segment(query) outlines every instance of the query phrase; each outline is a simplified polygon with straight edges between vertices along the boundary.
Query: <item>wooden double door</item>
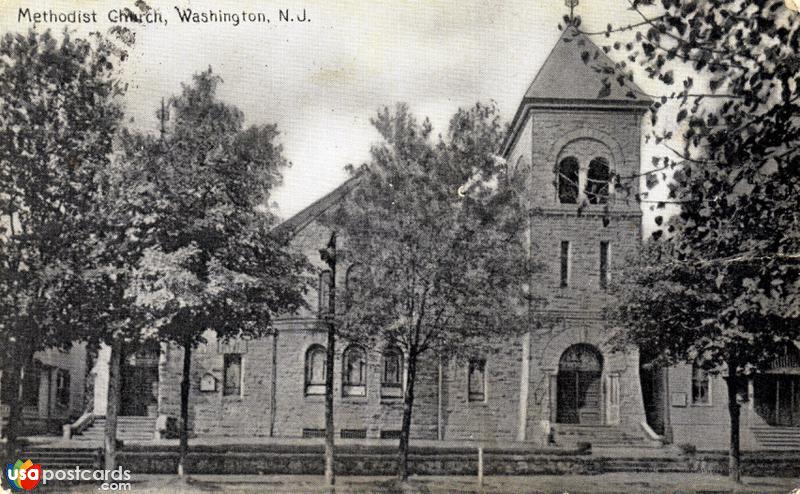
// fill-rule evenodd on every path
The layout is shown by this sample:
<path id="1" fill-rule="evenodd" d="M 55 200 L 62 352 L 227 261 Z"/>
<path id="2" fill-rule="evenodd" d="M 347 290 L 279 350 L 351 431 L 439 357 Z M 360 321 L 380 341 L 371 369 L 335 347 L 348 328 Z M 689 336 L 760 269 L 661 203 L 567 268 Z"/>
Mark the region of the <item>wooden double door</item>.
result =
<path id="1" fill-rule="evenodd" d="M 121 367 L 121 379 L 120 416 L 147 416 L 153 414 L 158 401 L 159 369 L 159 347 L 155 345 L 149 345 L 137 352 L 128 355 L 123 360 Z"/>
<path id="2" fill-rule="evenodd" d="M 598 350 L 589 345 L 579 344 L 568 348 L 561 357 L 557 379 L 557 390 L 556 419 L 558 423 L 567 424 L 575 424 L 598 425 L 602 423 L 602 358 Z"/>

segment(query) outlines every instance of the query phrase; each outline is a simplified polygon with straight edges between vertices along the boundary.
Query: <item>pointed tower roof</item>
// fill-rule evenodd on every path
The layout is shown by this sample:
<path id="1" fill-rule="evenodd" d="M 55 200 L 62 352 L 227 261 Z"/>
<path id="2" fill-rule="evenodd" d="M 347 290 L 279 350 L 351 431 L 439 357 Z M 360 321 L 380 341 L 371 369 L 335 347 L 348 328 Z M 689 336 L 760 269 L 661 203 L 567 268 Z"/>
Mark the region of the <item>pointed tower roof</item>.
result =
<path id="1" fill-rule="evenodd" d="M 561 108 L 589 108 L 642 111 L 648 108 L 652 101 L 636 84 L 626 78 L 619 78 L 613 60 L 587 36 L 569 25 L 564 31 L 527 90 L 512 122 L 511 131 L 507 137 L 502 149 L 503 156 L 508 153 L 525 118 L 528 109 L 535 106 L 541 106 Z M 615 71 L 609 74 L 603 69 Z"/>
<path id="2" fill-rule="evenodd" d="M 564 31 L 526 92 L 525 99 L 559 100 L 583 100 L 612 101 L 630 103 L 650 104 L 651 100 L 631 81 L 624 79 L 621 86 L 613 75 L 609 79 L 608 74 L 598 71 L 604 68 L 614 68 L 615 64 L 588 36 L 578 31 L 573 27 L 567 27 Z M 605 94 L 601 94 L 606 78 L 611 84 Z"/>

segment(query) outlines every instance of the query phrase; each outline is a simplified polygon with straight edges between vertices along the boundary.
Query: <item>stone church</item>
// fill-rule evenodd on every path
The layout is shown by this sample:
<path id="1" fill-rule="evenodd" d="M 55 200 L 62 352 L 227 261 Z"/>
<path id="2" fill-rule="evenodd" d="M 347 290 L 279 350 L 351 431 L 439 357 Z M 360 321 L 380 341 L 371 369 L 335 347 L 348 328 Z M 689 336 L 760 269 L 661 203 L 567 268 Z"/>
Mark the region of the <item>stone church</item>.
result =
<path id="1" fill-rule="evenodd" d="M 666 369 L 652 368 L 636 348 L 614 352 L 609 342 L 613 332 L 601 314 L 610 300 L 606 289 L 626 256 L 642 242 L 642 212 L 639 204 L 614 189 L 613 176 L 636 177 L 641 171 L 642 119 L 651 103 L 633 83 L 603 89 L 603 76 L 582 61 L 581 53 L 598 49 L 589 38 L 569 30 L 562 35 L 523 96 L 500 154 L 527 190 L 529 239 L 548 269 L 531 282 L 534 290 L 548 301 L 540 316 L 549 323 L 496 346 L 496 351 L 462 365 L 426 359 L 419 372 L 411 437 L 432 440 L 524 441 L 536 445 L 569 445 L 586 441 L 596 445 L 659 446 L 667 442 L 695 444 L 699 448 L 725 449 L 728 439 L 726 384 L 722 376 L 688 365 Z M 194 352 L 190 401 L 191 428 L 195 436 L 321 437 L 324 433 L 325 331 L 316 309 L 326 307 L 329 275 L 317 254 L 331 235 L 317 220 L 359 183 L 353 178 L 281 225 L 292 233 L 294 245 L 320 267 L 319 291 L 309 299 L 312 310 L 277 321 L 270 337 L 221 343 L 209 335 L 208 343 Z M 394 439 L 399 435 L 405 379 L 403 352 L 393 347 L 362 348 L 339 342 L 335 370 L 336 437 L 344 438 Z M 122 436 L 149 440 L 162 434 L 170 418 L 178 417 L 181 349 L 156 346 L 126 358 L 123 368 Z M 800 351 L 777 360 L 773 370 L 753 378 L 742 392 L 742 444 L 745 449 L 800 447 Z M 105 415 L 108 351 L 103 349 L 90 375 L 93 379 L 92 407 L 83 419 L 89 428 L 72 428 L 79 435 L 96 433 Z M 614 65 L 599 49 L 597 63 Z"/>

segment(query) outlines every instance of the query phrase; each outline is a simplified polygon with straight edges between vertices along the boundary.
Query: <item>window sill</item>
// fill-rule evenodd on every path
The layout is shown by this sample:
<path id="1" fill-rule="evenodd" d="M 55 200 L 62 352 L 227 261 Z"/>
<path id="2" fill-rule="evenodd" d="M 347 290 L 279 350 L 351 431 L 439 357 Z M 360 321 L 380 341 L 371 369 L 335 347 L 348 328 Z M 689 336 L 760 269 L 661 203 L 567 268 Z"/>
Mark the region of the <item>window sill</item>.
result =
<path id="1" fill-rule="evenodd" d="M 341 398 L 341 403 L 346 404 L 366 404 L 370 400 L 365 396 L 345 396 Z"/>
<path id="2" fill-rule="evenodd" d="M 402 399 L 404 394 L 401 386 L 382 385 L 381 390 L 381 398 L 390 400 L 395 399 Z"/>
<path id="3" fill-rule="evenodd" d="M 713 407 L 713 403 L 709 402 L 710 403 L 692 403 L 691 402 L 690 407 L 704 408 Z"/>
<path id="4" fill-rule="evenodd" d="M 367 394 L 366 386 L 362 385 L 344 385 L 342 394 L 343 398 L 366 398 Z"/>
<path id="5" fill-rule="evenodd" d="M 324 396 L 326 391 L 326 384 L 307 384 L 304 390 L 304 394 L 307 396 Z"/>

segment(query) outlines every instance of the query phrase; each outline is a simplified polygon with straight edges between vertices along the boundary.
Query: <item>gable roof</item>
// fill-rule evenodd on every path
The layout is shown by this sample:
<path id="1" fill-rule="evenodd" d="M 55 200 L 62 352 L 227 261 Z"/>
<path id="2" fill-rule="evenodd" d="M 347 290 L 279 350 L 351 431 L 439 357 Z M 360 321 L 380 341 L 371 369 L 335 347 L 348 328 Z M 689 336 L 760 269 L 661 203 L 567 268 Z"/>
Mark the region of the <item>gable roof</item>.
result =
<path id="1" fill-rule="evenodd" d="M 334 206 L 359 184 L 361 177 L 360 173 L 353 176 L 338 186 L 333 190 L 327 194 L 277 226 L 274 231 L 278 233 L 293 236 L 323 214 L 329 209 Z"/>
<path id="2" fill-rule="evenodd" d="M 504 156 L 508 153 L 524 120 L 525 112 L 531 105 L 540 105 L 576 107 L 625 108 L 642 111 L 653 102 L 636 84 L 626 78 L 621 78 L 622 84 L 618 82 L 616 75 L 603 73 L 599 69 L 608 67 L 616 70 L 614 61 L 586 35 L 571 27 L 567 27 L 562 34 L 538 72 L 525 94 L 511 125 L 511 130 L 504 143 L 501 151 Z M 604 92 L 604 84 L 607 79 L 611 83 Z M 588 55 L 585 63 L 583 59 Z"/>

